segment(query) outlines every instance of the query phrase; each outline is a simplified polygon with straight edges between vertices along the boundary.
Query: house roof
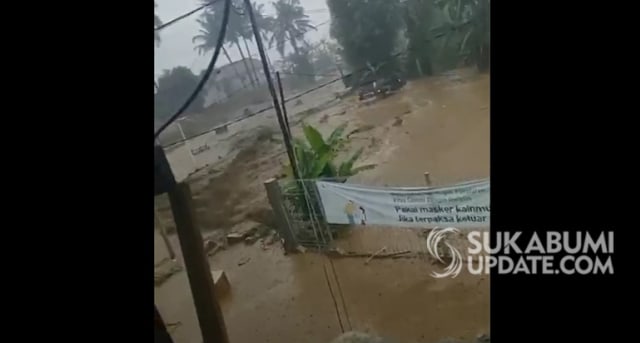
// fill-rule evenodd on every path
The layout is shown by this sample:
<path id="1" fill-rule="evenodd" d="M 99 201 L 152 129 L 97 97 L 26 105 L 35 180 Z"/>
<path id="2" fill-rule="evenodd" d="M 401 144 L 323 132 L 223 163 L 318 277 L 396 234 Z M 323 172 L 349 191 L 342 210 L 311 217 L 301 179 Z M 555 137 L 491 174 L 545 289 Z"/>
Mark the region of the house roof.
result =
<path id="1" fill-rule="evenodd" d="M 229 64 L 224 65 L 216 69 L 215 70 L 214 72 L 216 75 L 222 73 L 227 71 L 225 70 L 230 70 L 231 68 L 240 64 L 243 68 L 244 66 L 243 61 L 247 61 L 249 63 L 258 64 L 262 63 L 260 61 L 252 58 L 246 58 L 236 61 L 235 61 Z"/>

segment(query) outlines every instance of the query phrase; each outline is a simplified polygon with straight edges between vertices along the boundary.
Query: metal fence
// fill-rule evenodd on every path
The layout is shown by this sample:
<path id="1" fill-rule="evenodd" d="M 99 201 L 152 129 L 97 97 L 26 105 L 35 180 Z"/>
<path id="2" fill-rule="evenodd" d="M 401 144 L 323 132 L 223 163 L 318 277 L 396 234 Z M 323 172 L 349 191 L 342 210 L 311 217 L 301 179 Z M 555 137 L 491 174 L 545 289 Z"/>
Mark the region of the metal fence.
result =
<path id="1" fill-rule="evenodd" d="M 333 240 L 333 234 L 325 219 L 320 197 L 317 190 L 315 180 L 280 180 L 279 184 L 282 196 L 282 203 L 285 209 L 286 219 L 290 229 L 297 243 L 302 246 L 323 249 L 330 248 Z M 336 181 L 330 179 L 326 181 Z"/>
<path id="2" fill-rule="evenodd" d="M 328 224 L 325 217 L 320 196 L 317 190 L 315 180 L 279 180 L 278 183 L 287 223 L 298 245 L 336 254 L 347 257 L 410 258 L 430 259 L 427 247 L 427 237 L 432 228 L 410 228 L 394 226 L 369 225 L 365 227 L 348 225 L 338 225 Z M 466 252 L 468 243 L 463 233 L 459 236 L 447 238 L 447 243 L 457 248 L 462 252 Z M 345 182 L 344 180 L 332 179 L 321 179 L 325 181 Z"/>
<path id="3" fill-rule="evenodd" d="M 426 234 L 429 230 L 381 226 L 369 226 L 362 228 L 356 226 L 327 224 L 320 196 L 317 190 L 316 180 L 306 180 L 280 180 L 279 185 L 281 190 L 282 200 L 287 218 L 288 225 L 297 243 L 301 246 L 319 248 L 325 251 L 339 251 L 344 254 L 365 254 L 372 254 L 378 251 L 382 254 L 407 255 L 419 256 L 426 253 Z M 344 182 L 346 179 L 322 179 L 322 181 Z"/>

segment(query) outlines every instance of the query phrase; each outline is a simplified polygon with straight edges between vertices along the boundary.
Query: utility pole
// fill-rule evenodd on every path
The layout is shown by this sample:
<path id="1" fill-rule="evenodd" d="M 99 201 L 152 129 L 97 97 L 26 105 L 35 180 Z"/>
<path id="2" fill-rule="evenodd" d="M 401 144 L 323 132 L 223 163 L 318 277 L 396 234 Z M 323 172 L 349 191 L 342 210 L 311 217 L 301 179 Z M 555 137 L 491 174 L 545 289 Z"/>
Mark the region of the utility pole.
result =
<path id="1" fill-rule="evenodd" d="M 259 30 L 257 26 L 251 2 L 250 0 L 245 0 L 245 13 L 248 13 L 252 26 L 252 31 L 253 31 L 260 56 L 266 80 L 273 102 L 274 108 L 283 136 L 286 149 L 295 178 L 298 177 L 296 161 L 293 152 L 293 148 L 291 142 L 291 138 L 288 133 L 276 92 L 270 73 L 262 40 Z"/>
<path id="2" fill-rule="evenodd" d="M 202 337 L 202 343 L 225 343 L 229 342 L 222 313 L 216 297 L 210 268 L 204 248 L 201 234 L 195 223 L 189 186 L 183 183 L 177 183 L 161 146 L 157 145 L 154 148 L 154 195 L 168 194 L 185 265 Z M 162 333 L 162 325 L 158 324 L 156 332 Z M 156 310 L 156 323 L 160 322 L 158 313 Z"/>
<path id="3" fill-rule="evenodd" d="M 290 138 L 292 137 L 289 124 L 287 112 L 286 107 L 286 102 L 284 97 L 283 88 L 279 72 L 276 72 L 276 77 L 278 84 L 279 92 L 280 96 L 280 100 L 282 103 L 282 108 L 284 120 L 287 130 L 287 132 Z"/>

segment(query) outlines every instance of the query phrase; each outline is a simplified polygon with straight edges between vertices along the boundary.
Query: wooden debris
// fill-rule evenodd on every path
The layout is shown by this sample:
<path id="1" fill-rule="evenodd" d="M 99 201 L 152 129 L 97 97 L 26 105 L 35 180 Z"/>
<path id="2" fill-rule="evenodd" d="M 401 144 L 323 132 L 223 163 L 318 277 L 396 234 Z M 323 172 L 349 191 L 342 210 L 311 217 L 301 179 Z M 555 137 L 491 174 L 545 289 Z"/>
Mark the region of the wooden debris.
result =
<path id="1" fill-rule="evenodd" d="M 268 237 L 264 240 L 264 244 L 268 246 L 274 244 L 277 239 L 277 235 L 275 231 L 273 230 L 272 230 Z"/>
<path id="2" fill-rule="evenodd" d="M 244 239 L 245 244 L 250 245 L 254 244 L 258 238 L 257 234 L 252 236 L 249 236 Z"/>
<path id="3" fill-rule="evenodd" d="M 223 247 L 221 246 L 216 246 L 216 247 L 211 250 L 212 251 L 207 252 L 208 257 L 209 256 L 212 256 L 216 254 L 219 251 L 223 249 Z"/>
<path id="4" fill-rule="evenodd" d="M 211 240 L 205 240 L 204 244 L 204 248 L 205 252 L 208 252 L 212 250 L 218 246 L 218 245 L 215 241 Z"/>
<path id="5" fill-rule="evenodd" d="M 398 258 L 405 257 L 412 252 L 409 250 L 405 250 L 396 252 L 384 253 L 377 252 L 373 253 L 359 253 L 350 251 L 346 252 L 338 248 L 332 250 L 328 252 L 328 256 L 329 255 L 333 257 L 338 257 L 349 258 L 347 257 L 356 258 L 360 258 L 365 257 L 374 259 L 391 258 Z M 410 256 L 416 256 L 415 255 Z"/>
<path id="6" fill-rule="evenodd" d="M 182 325 L 182 322 L 178 321 L 177 322 L 167 323 L 165 323 L 165 325 L 167 329 L 168 332 L 171 333 L 175 331 L 178 327 Z"/>
<path id="7" fill-rule="evenodd" d="M 238 266 L 241 266 L 249 262 L 252 259 L 249 257 L 245 257 L 243 258 L 238 262 Z"/>
<path id="8" fill-rule="evenodd" d="M 386 246 L 382 248 L 374 253 L 366 260 L 364 264 L 366 265 L 375 257 L 381 253 L 385 252 L 387 248 L 386 247 Z"/>
<path id="9" fill-rule="evenodd" d="M 228 233 L 226 237 L 228 243 L 230 244 L 234 244 L 239 242 L 243 240 L 246 237 L 242 234 L 238 233 Z"/>
<path id="10" fill-rule="evenodd" d="M 154 282 L 155 286 L 160 286 L 172 276 L 177 273 L 183 270 L 182 269 L 179 265 L 175 263 L 170 266 L 171 267 L 165 268 L 160 268 L 160 270 L 156 270 L 154 274 Z"/>

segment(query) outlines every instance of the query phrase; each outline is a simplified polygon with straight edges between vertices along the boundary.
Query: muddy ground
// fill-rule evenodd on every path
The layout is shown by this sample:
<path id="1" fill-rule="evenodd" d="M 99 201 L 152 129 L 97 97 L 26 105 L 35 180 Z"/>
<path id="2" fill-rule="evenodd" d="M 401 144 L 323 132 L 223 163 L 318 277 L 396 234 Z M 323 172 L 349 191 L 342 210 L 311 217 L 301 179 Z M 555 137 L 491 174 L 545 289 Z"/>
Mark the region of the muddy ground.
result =
<path id="1" fill-rule="evenodd" d="M 285 256 L 277 246 L 264 250 L 257 245 L 249 247 L 237 245 L 209 259 L 212 268 L 225 270 L 232 287 L 231 293 L 220 300 L 231 342 L 297 342 L 322 343 L 329 342 L 343 331 L 356 330 L 375 333 L 402 342 L 432 342 L 449 337 L 467 340 L 489 330 L 489 278 L 463 274 L 454 279 L 434 279 L 429 274 L 433 267 L 440 271 L 442 267 L 417 259 L 378 259 L 365 265 L 366 258 L 346 258 L 330 260 L 325 256 L 311 253 Z M 198 324 L 185 272 L 180 272 L 155 289 L 156 302 L 166 322 L 173 324 L 171 332 L 176 342 L 200 342 Z M 246 264 L 237 265 L 247 260 Z"/>
<path id="2" fill-rule="evenodd" d="M 454 279 L 434 279 L 429 274 L 433 268 L 443 268 L 422 257 L 374 260 L 365 266 L 365 258 L 332 259 L 313 253 L 284 256 L 277 243 L 263 248 L 257 243 L 253 245 L 234 245 L 210 257 L 211 268 L 226 270 L 233 292 L 221 300 L 231 342 L 328 342 L 342 332 L 352 329 L 374 332 L 401 342 L 431 342 L 448 337 L 468 339 L 489 331 L 489 279 L 463 274 Z M 366 184 L 403 186 L 424 185 L 423 172 L 429 171 L 434 184 L 446 184 L 489 176 L 489 76 L 463 70 L 440 77 L 411 81 L 397 95 L 365 105 L 352 96 L 335 102 L 336 89 L 327 87 L 326 93 L 289 107 L 291 122 L 310 122 L 325 135 L 344 122 L 349 122 L 346 132 L 351 132 L 347 155 L 361 147 L 366 149 L 360 164 L 376 163 L 378 167 L 351 178 L 349 182 Z M 272 114 L 267 114 L 252 123 L 243 123 L 244 131 L 234 129 L 225 137 L 201 138 L 207 144 L 220 143 L 198 159 L 203 169 L 189 178 L 193 194 L 197 220 L 205 236 L 221 237 L 235 226 L 249 221 L 269 227 L 273 223 L 263 184 L 266 179 L 281 176 L 286 158 Z M 175 342 L 201 342 L 185 272 L 179 272 L 156 288 L 156 302 L 166 321 L 179 324 L 171 327 Z M 398 251 L 410 247 L 420 251 L 420 237 L 413 232 L 405 230 L 380 229 L 369 232 L 355 232 L 338 243 L 345 248 L 371 253 L 385 246 Z M 187 175 L 194 165 L 176 149 L 168 157 L 176 175 Z M 165 199 L 157 199 L 156 203 L 162 222 L 171 231 L 171 216 Z M 300 135 L 300 126 L 291 127 L 294 135 Z M 172 236 L 174 246 L 180 255 L 176 237 Z M 321 111 L 308 110 L 323 104 Z"/>

